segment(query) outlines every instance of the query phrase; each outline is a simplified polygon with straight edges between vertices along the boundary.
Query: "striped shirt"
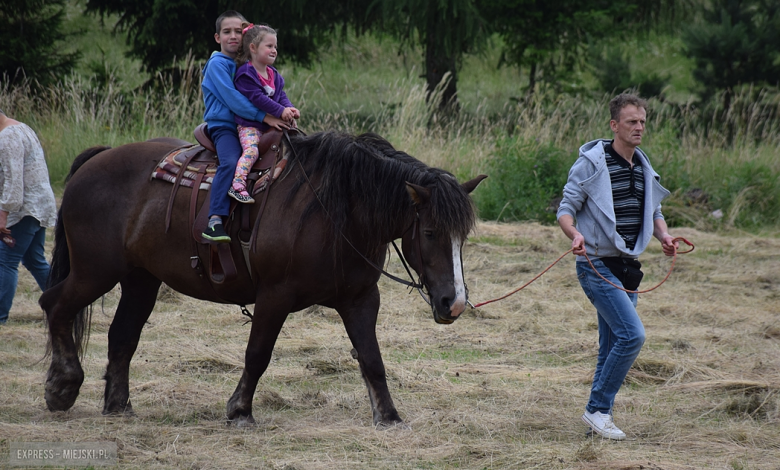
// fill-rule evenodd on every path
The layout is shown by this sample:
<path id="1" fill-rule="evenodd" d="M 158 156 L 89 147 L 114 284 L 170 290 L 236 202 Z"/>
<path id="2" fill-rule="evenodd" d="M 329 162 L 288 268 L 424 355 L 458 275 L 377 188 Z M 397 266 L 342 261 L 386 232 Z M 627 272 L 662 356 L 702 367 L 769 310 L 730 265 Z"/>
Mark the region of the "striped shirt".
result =
<path id="1" fill-rule="evenodd" d="M 642 226 L 643 205 L 644 197 L 644 184 L 643 169 L 638 158 L 633 158 L 633 166 L 616 152 L 609 143 L 606 147 L 606 162 L 611 182 L 614 208 L 617 224 L 616 231 L 624 240 L 628 249 L 633 251 Z"/>

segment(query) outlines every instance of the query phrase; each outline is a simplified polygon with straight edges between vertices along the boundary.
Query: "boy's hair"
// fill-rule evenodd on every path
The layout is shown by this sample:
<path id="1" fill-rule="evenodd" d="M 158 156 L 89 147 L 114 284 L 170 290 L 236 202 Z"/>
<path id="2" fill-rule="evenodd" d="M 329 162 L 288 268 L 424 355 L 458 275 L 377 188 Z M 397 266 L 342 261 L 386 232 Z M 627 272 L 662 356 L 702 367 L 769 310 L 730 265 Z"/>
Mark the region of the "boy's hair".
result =
<path id="1" fill-rule="evenodd" d="M 647 109 L 647 101 L 636 95 L 625 93 L 621 93 L 612 99 L 609 104 L 611 119 L 619 123 L 620 115 L 620 111 L 625 107 L 629 105 L 633 105 L 646 111 Z"/>
<path id="2" fill-rule="evenodd" d="M 238 12 L 234 10 L 227 10 L 218 17 L 216 21 L 216 34 L 219 34 L 221 29 L 221 25 L 224 19 L 229 18 L 236 18 L 241 19 L 242 23 L 247 22 L 246 18 Z"/>
<path id="3" fill-rule="evenodd" d="M 269 34 L 277 35 L 277 33 L 274 29 L 267 25 L 253 25 L 247 22 L 242 24 L 242 29 L 247 29 L 244 33 L 236 55 L 236 62 L 238 65 L 242 65 L 251 59 L 250 50 L 250 44 L 259 45 L 264 37 Z"/>

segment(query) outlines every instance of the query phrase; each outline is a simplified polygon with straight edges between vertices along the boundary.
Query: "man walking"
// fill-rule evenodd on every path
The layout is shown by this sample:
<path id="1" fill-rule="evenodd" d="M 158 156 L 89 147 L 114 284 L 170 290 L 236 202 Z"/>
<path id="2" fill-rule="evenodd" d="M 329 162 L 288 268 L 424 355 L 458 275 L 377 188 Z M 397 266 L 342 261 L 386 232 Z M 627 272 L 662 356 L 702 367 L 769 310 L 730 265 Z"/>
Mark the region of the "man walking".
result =
<path id="1" fill-rule="evenodd" d="M 560 227 L 572 241 L 573 254 L 577 255 L 576 272 L 584 292 L 597 310 L 599 339 L 599 352 L 589 400 L 582 419 L 596 433 L 608 439 L 623 440 L 627 435 L 614 424 L 612 414 L 614 399 L 639 352 L 645 340 L 645 329 L 636 311 L 637 294 L 624 292 L 601 279 L 587 263 L 586 254 L 603 277 L 628 290 L 637 290 L 642 274 L 638 258 L 654 236 L 659 240 L 666 255 L 673 256 L 677 247 L 662 215 L 660 202 L 670 194 L 661 184 L 647 157 L 639 148 L 645 128 L 647 102 L 636 95 L 620 94 L 610 101 L 610 127 L 614 135 L 613 140 L 599 139 L 586 143 L 579 150 L 579 157 L 570 170 L 557 216 Z"/>

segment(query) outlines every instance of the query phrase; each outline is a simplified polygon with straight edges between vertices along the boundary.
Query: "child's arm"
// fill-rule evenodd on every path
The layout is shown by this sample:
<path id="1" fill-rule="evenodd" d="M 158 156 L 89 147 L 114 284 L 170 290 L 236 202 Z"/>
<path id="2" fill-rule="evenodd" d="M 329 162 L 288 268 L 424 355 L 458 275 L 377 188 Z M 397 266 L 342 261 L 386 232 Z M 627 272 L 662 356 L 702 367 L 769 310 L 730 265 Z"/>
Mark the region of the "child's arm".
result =
<path id="1" fill-rule="evenodd" d="M 295 108 L 293 104 L 291 103 L 284 90 L 285 81 L 281 74 L 278 74 L 277 89 L 277 93 L 279 93 L 278 101 L 283 107 L 288 108 Z"/>
<path id="2" fill-rule="evenodd" d="M 263 111 L 276 117 L 281 117 L 284 107 L 265 94 L 259 81 L 250 74 L 246 73 L 238 73 L 235 80 L 235 88 L 255 106 Z"/>
<path id="3" fill-rule="evenodd" d="M 227 64 L 221 61 L 211 61 L 206 70 L 206 74 L 214 85 L 219 96 L 225 105 L 235 114 L 245 119 L 260 122 L 264 120 L 266 113 L 264 110 L 258 108 L 248 99 L 237 90 L 232 81 L 232 72 Z"/>
<path id="4" fill-rule="evenodd" d="M 285 109 L 282 119 L 289 121 L 300 118 L 300 111 L 292 105 L 284 90 L 284 79 L 279 73 L 278 77 L 277 84 L 278 101 Z M 287 119 L 284 119 L 286 115 Z"/>

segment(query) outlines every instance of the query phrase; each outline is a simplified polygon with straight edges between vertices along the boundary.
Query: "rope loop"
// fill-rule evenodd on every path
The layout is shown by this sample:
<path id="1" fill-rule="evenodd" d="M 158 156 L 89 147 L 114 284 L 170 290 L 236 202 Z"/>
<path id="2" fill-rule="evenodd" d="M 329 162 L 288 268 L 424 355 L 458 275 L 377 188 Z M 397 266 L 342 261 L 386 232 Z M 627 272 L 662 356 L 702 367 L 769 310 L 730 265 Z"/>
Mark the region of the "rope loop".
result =
<path id="1" fill-rule="evenodd" d="M 628 290 L 611 282 L 597 271 L 587 254 L 584 255 L 591 267 L 598 276 L 612 286 L 627 293 L 635 293 L 637 294 L 650 292 L 661 286 L 670 276 L 674 268 L 676 260 L 678 254 L 684 254 L 692 252 L 695 248 L 693 244 L 683 237 L 673 238 L 673 242 L 682 242 L 691 247 L 685 251 L 680 251 L 675 247 L 670 268 L 663 280 L 658 284 L 650 289 L 642 290 Z M 573 248 L 567 251 L 540 273 L 532 279 L 520 287 L 498 298 L 479 303 L 473 306 L 475 309 L 480 307 L 506 298 L 520 291 L 535 281 L 552 268 L 556 264 L 568 254 L 573 252 Z"/>

